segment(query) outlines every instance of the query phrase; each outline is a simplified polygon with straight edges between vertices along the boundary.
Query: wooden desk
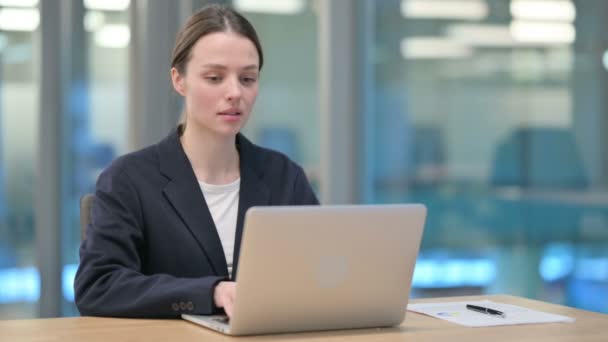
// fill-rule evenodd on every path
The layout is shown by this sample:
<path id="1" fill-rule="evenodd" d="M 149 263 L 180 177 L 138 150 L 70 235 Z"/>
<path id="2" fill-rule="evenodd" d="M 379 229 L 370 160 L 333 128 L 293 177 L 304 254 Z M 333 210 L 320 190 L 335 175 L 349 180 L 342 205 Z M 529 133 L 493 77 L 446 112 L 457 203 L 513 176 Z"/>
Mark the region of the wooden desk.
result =
<path id="1" fill-rule="evenodd" d="M 594 341 L 608 342 L 608 315 L 594 313 L 513 296 L 497 295 L 495 296 L 484 296 L 420 299 L 412 302 L 418 302 L 491 299 L 495 301 L 514 304 L 576 318 L 576 322 L 478 328 L 468 328 L 430 317 L 411 312 L 407 312 L 405 321 L 401 326 L 393 328 L 350 330 L 291 334 L 267 335 L 244 337 L 228 337 L 182 320 L 157 320 L 98 318 L 88 317 L 0 321 L 0 341 L 102 341 L 106 342 L 129 341 L 224 341 L 228 340 L 249 341 L 363 341 L 482 341 L 486 342 L 513 341 L 575 341 L 579 342 Z"/>

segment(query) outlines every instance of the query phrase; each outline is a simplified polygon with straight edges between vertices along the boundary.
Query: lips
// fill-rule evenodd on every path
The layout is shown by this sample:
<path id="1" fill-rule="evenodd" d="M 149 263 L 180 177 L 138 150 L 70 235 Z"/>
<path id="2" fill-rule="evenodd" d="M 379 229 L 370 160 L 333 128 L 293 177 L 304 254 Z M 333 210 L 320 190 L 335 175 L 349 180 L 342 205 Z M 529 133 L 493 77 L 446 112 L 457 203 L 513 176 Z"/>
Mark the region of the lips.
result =
<path id="1" fill-rule="evenodd" d="M 218 115 L 231 116 L 237 116 L 241 115 L 241 112 L 237 109 L 230 109 L 218 113 Z"/>

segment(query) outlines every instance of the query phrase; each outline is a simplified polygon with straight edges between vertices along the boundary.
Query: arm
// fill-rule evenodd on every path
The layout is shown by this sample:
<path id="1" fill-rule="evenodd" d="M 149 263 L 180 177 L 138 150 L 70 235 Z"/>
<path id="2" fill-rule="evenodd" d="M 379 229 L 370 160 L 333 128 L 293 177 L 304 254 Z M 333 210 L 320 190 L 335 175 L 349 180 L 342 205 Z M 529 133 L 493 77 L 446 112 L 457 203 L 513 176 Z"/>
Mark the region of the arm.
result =
<path id="1" fill-rule="evenodd" d="M 214 310 L 213 293 L 215 285 L 225 278 L 214 276 L 195 278 L 180 278 L 167 274 L 144 274 L 142 268 L 142 257 L 146 248 L 145 239 L 145 223 L 140 199 L 133 183 L 125 172 L 116 163 L 101 175 L 97 184 L 96 198 L 92 211 L 92 221 L 88 228 L 87 238 L 81 245 L 80 254 L 81 260 L 75 281 L 75 296 L 77 308 L 84 315 L 126 317 L 178 317 L 182 312 L 188 313 L 211 314 Z"/>

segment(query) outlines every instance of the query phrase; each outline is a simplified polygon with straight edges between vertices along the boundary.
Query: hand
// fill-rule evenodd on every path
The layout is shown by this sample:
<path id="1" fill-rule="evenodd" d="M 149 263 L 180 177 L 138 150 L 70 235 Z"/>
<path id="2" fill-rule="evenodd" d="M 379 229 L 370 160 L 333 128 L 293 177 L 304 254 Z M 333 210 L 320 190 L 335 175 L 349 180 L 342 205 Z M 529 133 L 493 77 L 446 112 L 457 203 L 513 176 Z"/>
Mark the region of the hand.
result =
<path id="1" fill-rule="evenodd" d="M 236 283 L 231 281 L 222 281 L 217 284 L 214 290 L 214 302 L 217 307 L 223 308 L 229 318 L 232 316 L 235 298 L 236 296 Z"/>

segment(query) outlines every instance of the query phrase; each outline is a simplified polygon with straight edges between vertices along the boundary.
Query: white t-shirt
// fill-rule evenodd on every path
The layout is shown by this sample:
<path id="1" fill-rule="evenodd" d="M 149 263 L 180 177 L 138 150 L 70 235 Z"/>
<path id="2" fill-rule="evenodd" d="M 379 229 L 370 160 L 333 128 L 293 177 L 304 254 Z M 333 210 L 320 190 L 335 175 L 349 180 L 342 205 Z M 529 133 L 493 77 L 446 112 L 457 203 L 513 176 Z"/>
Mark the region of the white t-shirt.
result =
<path id="1" fill-rule="evenodd" d="M 232 274 L 233 257 L 239 199 L 240 183 L 240 178 L 231 183 L 222 185 L 207 184 L 201 181 L 199 183 L 203 193 L 220 238 L 224 252 L 228 267 L 229 275 Z"/>

